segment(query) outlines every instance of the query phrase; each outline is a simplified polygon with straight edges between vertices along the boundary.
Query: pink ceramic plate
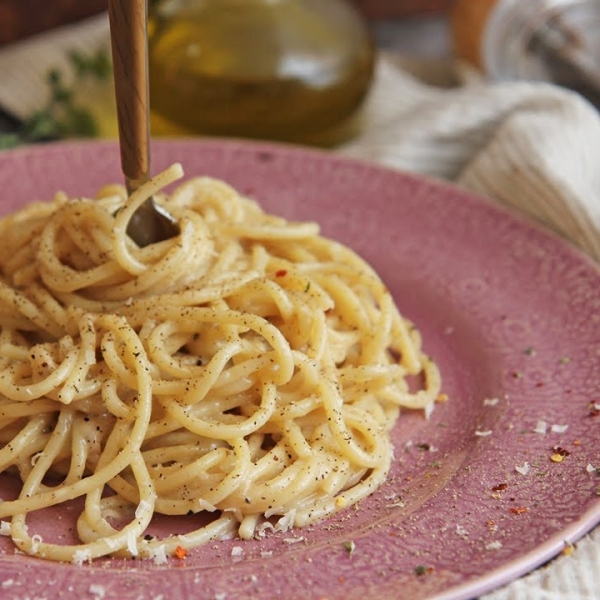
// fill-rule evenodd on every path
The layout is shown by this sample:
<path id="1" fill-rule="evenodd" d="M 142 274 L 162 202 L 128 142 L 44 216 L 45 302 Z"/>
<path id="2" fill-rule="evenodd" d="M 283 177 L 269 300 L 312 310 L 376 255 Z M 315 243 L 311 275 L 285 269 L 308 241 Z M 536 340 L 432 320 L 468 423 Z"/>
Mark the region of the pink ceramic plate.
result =
<path id="1" fill-rule="evenodd" d="M 52 564 L 16 554 L 6 538 L 0 547 L 0 576 L 2 599 L 103 597 L 127 599 L 195 598 L 216 600 L 289 599 L 471 598 L 507 582 L 545 562 L 599 523 L 600 418 L 593 409 L 600 396 L 600 273 L 593 264 L 564 243 L 484 201 L 448 185 L 310 151 L 282 147 L 231 142 L 176 141 L 154 144 L 154 172 L 174 161 L 182 161 L 188 175 L 207 174 L 225 179 L 243 192 L 259 199 L 265 208 L 291 218 L 319 220 L 325 233 L 349 244 L 374 265 L 393 292 L 402 312 L 416 322 L 423 334 L 425 347 L 440 365 L 449 402 L 438 406 L 429 422 L 420 414 L 404 414 L 394 432 L 396 459 L 390 479 L 372 498 L 320 525 L 251 542 L 228 541 L 212 544 L 164 567 L 148 562 L 106 561 L 91 565 Z M 60 144 L 14 151 L 0 155 L 1 210 L 8 211 L 35 199 L 47 199 L 59 187 L 72 195 L 91 194 L 103 183 L 120 180 L 118 150 L 114 144 L 93 142 Z M 49 537 L 56 523 L 69 517 L 66 510 L 55 517 L 31 522 Z M 555 453 L 563 454 L 561 463 L 550 460 Z"/>

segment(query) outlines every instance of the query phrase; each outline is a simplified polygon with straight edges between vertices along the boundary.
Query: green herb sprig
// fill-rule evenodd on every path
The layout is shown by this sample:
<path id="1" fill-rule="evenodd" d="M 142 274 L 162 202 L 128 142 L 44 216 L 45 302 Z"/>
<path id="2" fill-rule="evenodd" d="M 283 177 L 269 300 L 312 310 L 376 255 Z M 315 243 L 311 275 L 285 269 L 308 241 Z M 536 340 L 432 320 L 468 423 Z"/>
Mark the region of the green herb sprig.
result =
<path id="1" fill-rule="evenodd" d="M 49 87 L 49 98 L 45 106 L 29 115 L 15 132 L 0 134 L 0 149 L 12 148 L 22 144 L 72 137 L 95 137 L 98 133 L 98 128 L 90 110 L 78 104 L 76 98 L 76 89 L 86 80 L 106 81 L 111 76 L 112 68 L 109 52 L 103 48 L 94 53 L 87 55 L 78 51 L 72 51 L 68 53 L 69 67 L 73 73 L 73 84 L 69 86 L 65 84 L 64 73 L 55 68 L 47 72 L 46 81 Z"/>

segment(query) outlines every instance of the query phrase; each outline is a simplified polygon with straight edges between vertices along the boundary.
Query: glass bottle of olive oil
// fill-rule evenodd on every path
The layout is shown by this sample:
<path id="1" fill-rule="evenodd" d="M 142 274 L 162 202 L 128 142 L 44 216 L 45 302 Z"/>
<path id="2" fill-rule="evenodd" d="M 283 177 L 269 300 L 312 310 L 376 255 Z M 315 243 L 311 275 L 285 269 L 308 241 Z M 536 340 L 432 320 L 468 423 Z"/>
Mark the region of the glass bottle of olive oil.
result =
<path id="1" fill-rule="evenodd" d="M 325 145 L 338 141 L 350 131 L 350 125 L 368 90 L 372 77 L 375 51 L 368 28 L 356 11 L 342 0 L 151 0 L 149 12 L 149 57 L 151 106 L 155 118 L 152 125 L 164 130 L 170 127 L 179 133 L 254 138 Z"/>

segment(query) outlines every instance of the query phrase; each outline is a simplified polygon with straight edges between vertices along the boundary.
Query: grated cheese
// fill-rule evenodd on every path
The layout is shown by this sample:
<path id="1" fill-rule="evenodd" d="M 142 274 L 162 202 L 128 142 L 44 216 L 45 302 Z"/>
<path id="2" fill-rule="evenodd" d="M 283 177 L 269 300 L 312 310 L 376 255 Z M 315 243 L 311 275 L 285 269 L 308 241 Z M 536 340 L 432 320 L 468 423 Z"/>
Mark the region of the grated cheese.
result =
<path id="1" fill-rule="evenodd" d="M 95 596 L 97 597 L 95 598 L 101 599 L 105 597 L 105 587 L 99 584 L 91 584 L 89 588 L 90 593 Z"/>
<path id="2" fill-rule="evenodd" d="M 135 531 L 132 530 L 127 532 L 126 538 L 128 551 L 130 552 L 132 556 L 138 556 L 137 537 Z"/>
<path id="3" fill-rule="evenodd" d="M 155 565 L 161 565 L 167 563 L 167 559 L 166 546 L 165 544 L 161 544 L 152 550 L 151 556 L 154 561 Z"/>
<path id="4" fill-rule="evenodd" d="M 197 502 L 199 507 L 201 510 L 205 510 L 209 512 L 215 512 L 218 508 L 212 504 L 201 498 L 198 498 Z"/>
<path id="5" fill-rule="evenodd" d="M 462 526 L 458 524 L 456 526 L 456 531 L 455 529 L 456 534 L 464 539 L 468 537 L 469 534 L 467 530 Z"/>
<path id="6" fill-rule="evenodd" d="M 11 523 L 6 521 L 0 521 L 0 535 L 5 536 L 10 536 L 11 534 Z"/>
<path id="7" fill-rule="evenodd" d="M 276 531 L 286 532 L 290 530 L 293 526 L 296 514 L 296 509 L 292 509 L 284 514 L 277 522 L 275 528 Z"/>
<path id="8" fill-rule="evenodd" d="M 283 541 L 288 544 L 294 544 L 305 541 L 305 539 L 303 536 L 299 536 L 299 537 L 288 538 L 284 538 Z"/>
<path id="9" fill-rule="evenodd" d="M 73 556 L 72 563 L 76 565 L 81 565 L 87 561 L 91 561 L 91 554 L 90 550 L 85 549 L 85 550 L 76 550 Z"/>
<path id="10" fill-rule="evenodd" d="M 429 420 L 434 410 L 435 406 L 435 401 L 430 401 L 424 408 L 424 414 L 426 419 Z"/>
<path id="11" fill-rule="evenodd" d="M 486 543 L 485 549 L 489 551 L 493 551 L 498 550 L 502 547 L 502 543 L 499 541 L 494 541 L 487 544 Z"/>
<path id="12" fill-rule="evenodd" d="M 31 541 L 32 543 L 31 548 L 31 552 L 33 553 L 37 553 L 39 548 L 39 544 L 43 542 L 42 536 L 38 534 L 37 534 L 33 536 L 32 535 Z"/>

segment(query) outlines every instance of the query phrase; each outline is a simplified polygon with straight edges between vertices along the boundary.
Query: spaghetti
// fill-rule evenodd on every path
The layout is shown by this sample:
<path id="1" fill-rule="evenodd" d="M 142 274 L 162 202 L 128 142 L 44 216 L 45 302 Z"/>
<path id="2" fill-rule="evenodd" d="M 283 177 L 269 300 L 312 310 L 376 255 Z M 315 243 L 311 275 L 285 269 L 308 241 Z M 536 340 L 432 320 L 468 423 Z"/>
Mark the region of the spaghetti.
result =
<path id="1" fill-rule="evenodd" d="M 186 181 L 168 195 L 162 190 L 183 175 L 180 165 L 173 165 L 128 198 L 122 186 L 106 186 L 94 200 L 57 194 L 52 202 L 34 204 L 0 220 L 0 471 L 15 472 L 22 481 L 19 497 L 0 503 L 1 533 L 9 534 L 20 551 L 47 559 L 77 563 L 103 556 L 141 556 L 159 560 L 219 538 L 260 536 L 266 528 L 304 527 L 362 499 L 383 483 L 393 460 L 389 435 L 402 407 L 429 410 L 439 392 L 440 378 L 436 365 L 422 352 L 419 333 L 398 311 L 387 289 L 371 268 L 347 247 L 322 237 L 314 223 L 294 223 L 268 214 L 224 183 L 204 176 Z M 181 225 L 179 237 L 139 248 L 125 234 L 130 215 L 151 195 L 165 204 Z M 46 542 L 27 528 L 28 513 L 75 499 L 86 499 L 77 524 L 78 544 Z M 189 533 L 158 539 L 145 535 L 154 514 L 183 515 L 206 511 L 214 518 Z M 424 385 L 412 392 L 406 378 L 420 375 Z"/>

